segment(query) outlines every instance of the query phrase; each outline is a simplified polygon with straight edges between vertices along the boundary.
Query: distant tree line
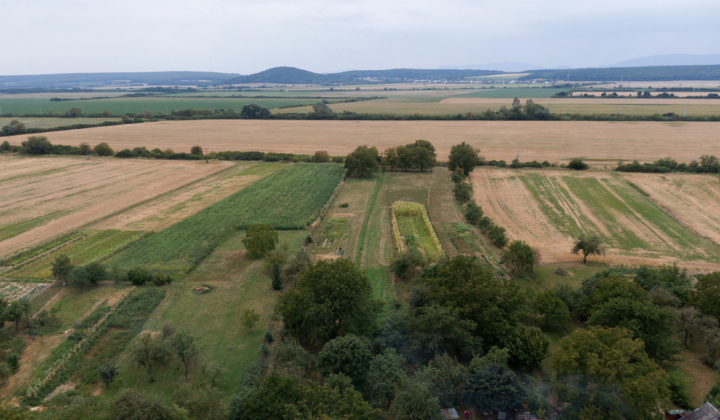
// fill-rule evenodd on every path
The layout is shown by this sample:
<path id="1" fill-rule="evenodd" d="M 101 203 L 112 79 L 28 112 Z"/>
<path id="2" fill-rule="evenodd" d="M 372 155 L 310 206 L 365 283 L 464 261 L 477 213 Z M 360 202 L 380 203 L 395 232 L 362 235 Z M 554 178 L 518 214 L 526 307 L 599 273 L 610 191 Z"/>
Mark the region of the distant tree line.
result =
<path id="1" fill-rule="evenodd" d="M 689 163 L 679 163 L 671 158 L 664 158 L 651 163 L 639 163 L 637 160 L 627 164 L 619 163 L 615 170 L 622 172 L 666 173 L 673 172 L 704 173 L 709 173 L 716 174 L 720 172 L 720 162 L 716 156 L 710 155 L 702 155 L 699 161 L 694 160 Z"/>

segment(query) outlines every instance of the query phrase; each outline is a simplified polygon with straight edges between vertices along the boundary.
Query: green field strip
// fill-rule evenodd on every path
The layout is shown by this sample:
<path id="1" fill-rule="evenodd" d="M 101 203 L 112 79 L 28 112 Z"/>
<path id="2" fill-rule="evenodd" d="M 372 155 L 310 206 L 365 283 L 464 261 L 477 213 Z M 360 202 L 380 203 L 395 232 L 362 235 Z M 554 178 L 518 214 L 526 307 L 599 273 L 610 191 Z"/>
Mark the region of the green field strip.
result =
<path id="1" fill-rule="evenodd" d="M 360 230 L 357 249 L 354 262 L 358 266 L 362 265 L 363 251 L 365 248 L 369 222 L 371 217 L 375 212 L 379 211 L 376 206 L 377 199 L 381 189 L 382 189 L 385 172 L 381 171 L 377 173 L 377 180 L 370 199 Z M 374 240 L 369 240 L 368 247 L 372 244 L 374 249 L 376 243 L 379 243 L 379 235 L 381 234 L 379 220 L 378 223 L 373 223 L 373 228 L 371 231 L 371 235 Z M 372 219 L 376 222 L 377 217 Z"/>
<path id="2" fill-rule="evenodd" d="M 7 277 L 19 280 L 30 281 L 46 280 L 51 277 L 51 267 L 54 260 L 59 255 L 66 254 L 74 265 L 84 265 L 96 261 L 100 261 L 138 239 L 142 236 L 144 232 L 134 231 L 107 230 L 103 231 L 89 231 L 85 237 L 66 246 L 57 249 L 36 260 L 24 265 L 18 269 L 7 273 Z"/>
<path id="3" fill-rule="evenodd" d="M 223 241 L 234 232 L 256 224 L 265 223 L 282 230 L 301 229 L 316 219 L 341 180 L 345 169 L 339 164 L 295 164 L 289 165 L 265 178 L 179 222 L 160 232 L 136 243 L 113 259 L 111 263 L 127 269 L 142 266 L 152 269 L 180 272 L 186 272 L 193 268 L 206 257 Z"/>
<path id="4" fill-rule="evenodd" d="M 518 88 L 509 88 L 487 89 L 479 89 L 473 92 L 464 94 L 453 95 L 450 97 L 459 98 L 504 98 L 511 99 L 516 97 L 519 98 L 549 98 L 563 90 L 564 89 L 550 88 L 541 88 L 522 87 Z"/>
<path id="5" fill-rule="evenodd" d="M 554 182 L 548 177 L 541 175 L 528 173 L 520 177 L 520 179 L 526 188 L 533 196 L 543 214 L 562 232 L 574 237 L 578 237 L 586 232 L 584 228 L 578 225 L 577 221 L 572 217 L 568 215 L 566 210 L 560 203 L 557 193 L 561 194 L 564 189 Z"/>
<path id="6" fill-rule="evenodd" d="M 58 211 L 52 212 L 45 215 L 25 220 L 19 222 L 4 226 L 0 228 L 0 241 L 13 237 L 54 220 L 64 216 L 71 212 L 68 210 L 60 210 Z"/>
<path id="7" fill-rule="evenodd" d="M 372 298 L 383 303 L 383 312 L 389 311 L 395 298 L 393 290 L 392 277 L 389 270 L 389 267 L 383 266 L 379 266 L 366 269 L 364 273 L 370 282 L 372 287 Z"/>

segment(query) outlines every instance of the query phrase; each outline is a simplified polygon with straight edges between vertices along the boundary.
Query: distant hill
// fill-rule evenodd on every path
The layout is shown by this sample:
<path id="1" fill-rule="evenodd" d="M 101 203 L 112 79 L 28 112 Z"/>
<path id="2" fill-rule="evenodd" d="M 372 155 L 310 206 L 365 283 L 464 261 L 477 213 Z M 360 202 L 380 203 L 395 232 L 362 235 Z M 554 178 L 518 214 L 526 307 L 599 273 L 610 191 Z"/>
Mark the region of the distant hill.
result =
<path id="1" fill-rule="evenodd" d="M 702 65 L 720 65 L 720 54 L 707 54 L 703 55 L 689 54 L 668 54 L 666 55 L 657 55 L 632 59 L 613 64 L 613 65 L 602 67 L 635 67 L 658 66 L 679 66 Z"/>
<path id="2" fill-rule="evenodd" d="M 435 69 L 401 69 L 379 70 L 357 70 L 326 74 L 320 74 L 292 67 L 277 67 L 250 75 L 236 77 L 225 81 L 226 84 L 263 83 L 294 84 L 317 84 L 321 85 L 347 83 L 391 83 L 426 80 L 438 80 L 457 81 L 476 76 L 482 76 L 503 73 L 499 71 L 477 70 Z"/>
<path id="3" fill-rule="evenodd" d="M 11 88 L 26 89 L 41 88 L 45 89 L 60 88 L 82 88 L 104 86 L 115 86 L 144 84 L 151 85 L 160 85 L 183 86 L 215 84 L 233 77 L 238 74 L 210 72 L 172 71 L 170 72 L 129 72 L 107 73 L 79 73 L 35 75 L 0 76 L 0 88 Z"/>
<path id="4" fill-rule="evenodd" d="M 542 67 L 534 64 L 522 62 L 494 62 L 485 64 L 477 65 L 446 66 L 438 67 L 441 69 L 480 69 L 491 70 L 515 73 L 524 71 L 542 69 Z"/>
<path id="5" fill-rule="evenodd" d="M 658 66 L 636 67 L 596 68 L 557 70 L 537 70 L 522 78 L 528 80 L 534 79 L 561 80 L 572 82 L 579 81 L 648 81 L 671 80 L 720 80 L 720 65 L 694 65 L 690 66 Z"/>

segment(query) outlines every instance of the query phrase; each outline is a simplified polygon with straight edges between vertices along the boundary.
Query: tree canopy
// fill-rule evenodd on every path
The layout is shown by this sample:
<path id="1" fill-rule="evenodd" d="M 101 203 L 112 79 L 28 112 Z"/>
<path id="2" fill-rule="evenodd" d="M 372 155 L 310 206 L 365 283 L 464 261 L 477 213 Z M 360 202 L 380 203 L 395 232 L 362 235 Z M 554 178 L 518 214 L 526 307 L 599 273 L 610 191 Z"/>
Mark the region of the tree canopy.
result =
<path id="1" fill-rule="evenodd" d="M 581 235 L 579 239 L 575 242 L 574 246 L 571 251 L 572 254 L 577 254 L 582 253 L 583 257 L 583 263 L 586 264 L 588 255 L 602 255 L 605 253 L 604 248 L 599 237 L 595 235 Z"/>
<path id="2" fill-rule="evenodd" d="M 376 171 L 379 167 L 379 153 L 376 147 L 359 146 L 354 151 L 347 155 L 345 162 L 345 167 L 347 172 L 347 176 L 352 176 L 363 177 Z"/>
<path id="3" fill-rule="evenodd" d="M 254 259 L 262 258 L 269 252 L 275 249 L 275 247 L 278 241 L 278 234 L 273 228 L 273 227 L 266 224 L 257 224 L 249 227 L 242 241 L 246 249 L 246 254 L 247 258 Z"/>
<path id="4" fill-rule="evenodd" d="M 458 170 L 464 174 L 468 174 L 477 166 L 482 162 L 477 150 L 470 145 L 463 142 L 461 144 L 452 146 L 449 158 L 449 168 L 452 172 Z"/>
<path id="5" fill-rule="evenodd" d="M 256 104 L 249 104 L 243 106 L 241 110 L 241 117 L 247 119 L 263 119 L 268 118 L 271 114 L 270 110 L 260 105 Z"/>
<path id="6" fill-rule="evenodd" d="M 304 271 L 300 276 L 296 288 L 285 293 L 280 300 L 279 311 L 283 317 L 286 329 L 297 338 L 314 342 L 326 341 L 347 333 L 366 333 L 374 330 L 378 304 L 372 300 L 372 289 L 368 280 L 350 260 L 342 258 L 331 262 L 319 261 Z"/>
<path id="7" fill-rule="evenodd" d="M 561 347 L 555 354 L 553 366 L 558 375 L 556 385 L 559 398 L 568 404 L 563 413 L 571 418 L 626 418 L 651 419 L 659 409 L 661 404 L 667 401 L 669 395 L 665 372 L 647 356 L 642 340 L 634 339 L 632 331 L 622 328 L 608 328 L 590 327 L 586 329 L 578 329 L 561 341 Z"/>

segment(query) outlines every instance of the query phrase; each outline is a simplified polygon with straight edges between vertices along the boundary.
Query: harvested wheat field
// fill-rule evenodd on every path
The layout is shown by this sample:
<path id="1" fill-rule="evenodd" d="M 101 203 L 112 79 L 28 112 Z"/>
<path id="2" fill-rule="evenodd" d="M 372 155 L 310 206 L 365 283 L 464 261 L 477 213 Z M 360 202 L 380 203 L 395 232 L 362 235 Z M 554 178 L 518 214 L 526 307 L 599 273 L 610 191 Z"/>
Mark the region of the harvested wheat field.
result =
<path id="1" fill-rule="evenodd" d="M 700 235 L 707 237 L 720 244 L 720 181 L 716 175 L 692 174 L 655 174 L 625 173 L 621 176 L 638 186 L 644 192 L 649 194 L 648 198 L 671 214 L 679 221 Z"/>
<path id="2" fill-rule="evenodd" d="M 135 160 L 125 160 L 108 158 L 95 158 L 91 159 L 58 157 L 52 158 L 24 158 L 2 157 L 0 163 L 0 256 L 6 256 L 21 249 L 43 242 L 67 232 L 87 226 L 94 221 L 107 217 L 127 208 L 167 193 L 233 165 L 228 162 L 167 161 Z"/>
<path id="3" fill-rule="evenodd" d="M 486 121 L 295 121 L 239 120 L 202 120 L 194 121 L 159 122 L 46 133 L 53 144 L 71 144 L 108 142 L 115 150 L 145 146 L 149 148 L 172 148 L 177 152 L 190 150 L 191 146 L 200 144 L 212 151 L 235 150 L 250 150 L 310 154 L 318 150 L 326 150 L 332 155 L 345 155 L 359 145 L 377 146 L 380 150 L 421 139 L 429 140 L 435 145 L 440 160 L 446 160 L 452 145 L 465 141 L 478 148 L 486 158 L 510 161 L 519 153 L 522 161 L 537 161 L 563 162 L 575 157 L 594 159 L 655 160 L 669 156 L 679 161 L 690 161 L 704 154 L 720 155 L 720 123 L 697 122 L 679 123 L 650 122 Z M 13 144 L 19 144 L 26 136 L 9 137 Z"/>
<path id="4" fill-rule="evenodd" d="M 669 105 L 712 105 L 716 106 L 720 105 L 720 99 L 667 98 L 638 98 L 634 97 L 622 98 L 600 98 L 601 92 L 585 92 L 599 96 L 595 98 L 576 97 L 574 98 L 530 98 L 535 102 L 547 106 L 558 104 L 572 105 L 577 104 L 601 104 L 624 105 L 656 105 L 660 104 Z M 477 97 L 454 97 L 444 99 L 439 102 L 442 104 L 493 104 L 502 103 L 510 108 L 514 99 L 483 98 Z M 618 94 L 625 94 L 625 96 L 635 96 L 635 93 L 619 92 Z M 706 95 L 706 93 L 690 92 L 690 94 L 699 95 Z M 523 104 L 528 98 L 519 98 Z M 575 96 L 580 96 L 583 92 L 575 92 Z"/>
<path id="5" fill-rule="evenodd" d="M 659 264 L 676 262 L 684 267 L 700 270 L 717 270 L 720 266 L 720 245 L 695 233 L 654 204 L 622 178 L 614 173 L 590 171 L 581 173 L 568 171 L 541 171 L 529 170 L 517 172 L 511 170 L 479 168 L 470 175 L 476 201 L 497 224 L 506 228 L 511 239 L 519 239 L 540 250 L 544 262 L 561 262 L 581 258 L 570 254 L 574 239 L 583 234 L 598 234 L 609 249 L 606 256 L 592 258 L 614 264 Z"/>
<path id="6" fill-rule="evenodd" d="M 183 188 L 178 189 L 135 207 L 128 211 L 118 214 L 94 224 L 91 228 L 101 230 L 113 229 L 124 230 L 157 231 L 164 229 L 177 222 L 190 216 L 240 190 L 246 186 L 281 168 L 281 164 L 267 164 L 241 163 L 203 178 Z"/>

